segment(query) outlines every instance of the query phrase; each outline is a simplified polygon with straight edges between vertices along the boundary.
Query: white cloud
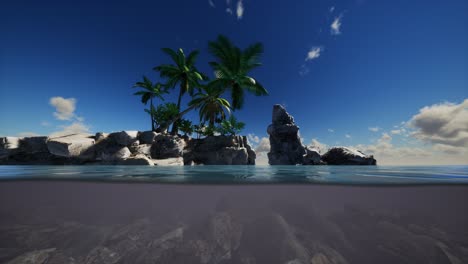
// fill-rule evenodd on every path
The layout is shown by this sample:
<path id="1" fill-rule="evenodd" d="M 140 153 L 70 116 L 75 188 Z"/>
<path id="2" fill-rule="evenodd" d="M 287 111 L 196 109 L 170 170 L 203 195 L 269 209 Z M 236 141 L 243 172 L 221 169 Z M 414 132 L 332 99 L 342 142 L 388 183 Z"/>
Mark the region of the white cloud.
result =
<path id="1" fill-rule="evenodd" d="M 259 137 L 254 134 L 249 133 L 247 136 L 249 142 L 254 143 L 259 143 L 260 141 Z"/>
<path id="2" fill-rule="evenodd" d="M 81 122 L 73 122 L 73 123 L 67 126 L 64 125 L 59 127 L 63 128 L 62 129 L 58 131 L 56 131 L 50 134 L 49 137 L 56 137 L 73 134 L 82 133 L 90 133 L 90 129 L 89 126 Z"/>
<path id="3" fill-rule="evenodd" d="M 335 10 L 335 6 L 331 6 L 333 7 L 330 7 L 329 12 L 331 13 Z"/>
<path id="4" fill-rule="evenodd" d="M 319 140 L 315 138 L 311 140 L 311 142 L 308 147 L 311 148 L 318 149 L 319 151 L 319 153 L 324 154 L 329 148 L 330 147 L 326 144 L 318 141 Z"/>
<path id="5" fill-rule="evenodd" d="M 50 123 L 46 121 L 43 121 L 39 124 L 42 126 L 47 127 L 51 125 Z"/>
<path id="6" fill-rule="evenodd" d="M 214 2 L 212 1 L 214 0 L 208 0 L 209 5 L 214 8 L 215 6 Z"/>
<path id="7" fill-rule="evenodd" d="M 267 154 L 270 150 L 270 145 L 269 138 L 265 137 L 262 137 L 260 140 L 259 144 L 257 145 L 255 149 L 256 155 L 256 165 L 268 165 L 268 158 Z"/>
<path id="8" fill-rule="evenodd" d="M 324 48 L 322 47 L 312 47 L 309 51 L 305 60 L 305 61 L 317 59 L 319 56 L 320 58 L 321 52 L 322 52 Z"/>
<path id="9" fill-rule="evenodd" d="M 233 13 L 232 9 L 228 7 L 227 9 L 226 7 L 226 12 L 232 15 Z"/>
<path id="10" fill-rule="evenodd" d="M 349 139 L 351 138 L 351 135 L 347 134 L 345 134 L 345 137 Z"/>
<path id="11" fill-rule="evenodd" d="M 60 97 L 51 97 L 49 103 L 51 106 L 55 107 L 56 111 L 55 113 L 54 111 L 54 116 L 59 120 L 70 120 L 74 117 L 74 113 L 76 106 L 76 99 L 72 98 L 64 99 L 66 98 Z"/>
<path id="12" fill-rule="evenodd" d="M 392 143 L 392 137 L 387 133 L 383 133 L 381 138 L 374 144 L 369 145 L 359 144 L 361 145 L 351 146 L 356 149 L 360 150 L 366 154 L 373 155 L 376 159 L 378 164 L 383 165 L 439 165 L 462 164 L 467 164 L 466 156 L 468 152 L 464 149 L 442 145 L 422 146 L 418 146 L 418 142 L 410 142 L 410 145 L 416 144 L 416 146 L 395 146 Z"/>
<path id="13" fill-rule="evenodd" d="M 392 137 L 387 133 L 382 133 L 382 137 L 378 140 L 383 141 L 391 141 L 392 139 Z"/>
<path id="14" fill-rule="evenodd" d="M 397 130 L 392 130 L 391 131 L 390 130 L 391 134 L 398 135 L 402 134 L 403 130 L 401 129 L 395 129 Z"/>
<path id="15" fill-rule="evenodd" d="M 464 101 L 458 104 L 447 102 L 424 107 L 420 110 L 418 114 L 414 115 L 408 123 L 410 127 L 415 129 L 416 131 L 412 133 L 412 136 L 420 140 L 434 144 L 445 145 L 455 147 L 468 147 L 468 99 L 465 99 Z"/>
<path id="16" fill-rule="evenodd" d="M 343 16 L 341 13 L 339 16 L 334 19 L 330 27 L 331 29 L 331 34 L 333 35 L 337 35 L 341 34 L 341 27 L 342 23 L 341 21 Z"/>
<path id="17" fill-rule="evenodd" d="M 269 138 L 265 137 L 262 137 L 260 140 L 259 144 L 256 146 L 255 151 L 258 155 L 259 152 L 269 152 L 270 150 L 270 143 Z"/>
<path id="18" fill-rule="evenodd" d="M 236 14 L 238 19 L 241 19 L 243 17 L 244 9 L 244 8 L 242 0 L 239 0 L 237 3 Z"/>
<path id="19" fill-rule="evenodd" d="M 330 128 L 329 127 L 328 132 L 333 133 L 335 132 L 335 130 Z"/>
<path id="20" fill-rule="evenodd" d="M 369 127 L 368 129 L 370 130 L 368 131 L 377 132 L 382 129 L 379 127 Z"/>

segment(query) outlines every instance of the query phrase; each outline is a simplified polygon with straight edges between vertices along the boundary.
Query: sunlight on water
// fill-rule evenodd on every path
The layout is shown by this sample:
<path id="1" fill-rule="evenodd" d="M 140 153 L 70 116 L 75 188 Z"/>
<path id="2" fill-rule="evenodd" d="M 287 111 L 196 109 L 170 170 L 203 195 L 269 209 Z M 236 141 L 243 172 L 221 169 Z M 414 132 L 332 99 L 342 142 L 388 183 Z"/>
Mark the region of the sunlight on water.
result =
<path id="1" fill-rule="evenodd" d="M 468 184 L 468 166 L 410 166 L 406 167 L 388 166 L 179 166 L 166 167 L 162 166 L 153 167 L 145 166 L 0 166 L 0 180 L 80 180 L 141 182 L 142 181 L 168 183 L 224 183 L 228 184 L 237 183 L 320 183 L 343 184 Z"/>

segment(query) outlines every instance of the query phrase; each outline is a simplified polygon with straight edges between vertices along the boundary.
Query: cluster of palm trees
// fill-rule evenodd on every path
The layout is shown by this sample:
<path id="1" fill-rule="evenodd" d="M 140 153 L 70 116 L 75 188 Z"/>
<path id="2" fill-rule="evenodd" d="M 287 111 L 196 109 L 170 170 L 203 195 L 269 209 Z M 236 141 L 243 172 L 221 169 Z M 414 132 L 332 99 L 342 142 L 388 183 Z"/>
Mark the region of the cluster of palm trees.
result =
<path id="1" fill-rule="evenodd" d="M 150 114 L 153 131 L 164 132 L 172 125 L 171 134 L 177 134 L 181 125 L 185 132 L 193 130 L 189 121 L 181 119 L 184 115 L 193 110 L 198 110 L 201 124 L 208 123 L 208 128 L 214 128 L 216 123 L 223 123 L 223 126 L 243 126 L 232 115 L 232 111 L 240 109 L 244 106 L 244 95 L 246 91 L 258 96 L 268 95 L 267 90 L 256 80 L 248 75 L 251 70 L 261 65 L 259 60 L 264 48 L 261 43 L 256 43 L 242 50 L 234 45 L 227 37 L 220 35 L 216 40 L 209 42 L 209 50 L 216 60 L 209 63 L 213 69 L 215 77 L 211 80 L 196 68 L 195 63 L 199 54 L 198 50 L 192 51 L 186 56 L 182 49 L 175 51 L 168 48 L 161 49 L 172 59 L 172 64 L 163 64 L 154 68 L 166 83 L 153 83 L 145 75 L 142 82 L 137 82 L 134 87 L 143 88 L 134 95 L 141 96 L 141 100 L 145 105 L 150 101 L 150 109 L 144 109 Z M 157 98 L 163 101 L 163 95 L 178 86 L 179 90 L 177 104 L 166 104 L 163 111 L 163 107 L 155 108 L 153 100 Z M 187 108 L 181 111 L 181 99 L 186 94 L 192 96 Z M 231 101 L 221 97 L 230 92 Z"/>

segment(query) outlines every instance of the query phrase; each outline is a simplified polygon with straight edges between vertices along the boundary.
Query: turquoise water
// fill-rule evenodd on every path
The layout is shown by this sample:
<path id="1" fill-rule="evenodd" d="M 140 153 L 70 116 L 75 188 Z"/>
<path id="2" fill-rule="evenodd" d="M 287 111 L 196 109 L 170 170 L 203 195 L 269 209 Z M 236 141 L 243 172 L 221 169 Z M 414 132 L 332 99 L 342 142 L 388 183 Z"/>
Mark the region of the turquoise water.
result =
<path id="1" fill-rule="evenodd" d="M 159 166 L 152 167 L 146 166 L 0 166 L 0 180 L 77 180 L 110 181 L 177 183 L 224 183 L 228 184 L 247 183 L 302 183 L 359 184 L 381 185 L 396 184 L 468 184 L 468 166 L 338 166 L 173 166 L 169 167 Z"/>

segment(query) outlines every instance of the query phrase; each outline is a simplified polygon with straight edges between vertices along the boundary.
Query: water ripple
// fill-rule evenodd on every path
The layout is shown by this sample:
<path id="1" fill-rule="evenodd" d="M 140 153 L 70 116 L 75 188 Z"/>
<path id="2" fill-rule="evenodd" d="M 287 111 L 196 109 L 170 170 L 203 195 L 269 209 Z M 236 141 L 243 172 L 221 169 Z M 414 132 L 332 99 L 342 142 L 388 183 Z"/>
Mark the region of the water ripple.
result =
<path id="1" fill-rule="evenodd" d="M 173 166 L 169 167 L 161 166 L 150 167 L 146 166 L 0 166 L 0 180 L 82 180 L 105 181 L 150 182 L 173 183 L 224 183 L 228 184 L 237 183 L 319 183 L 342 184 L 370 184 L 374 185 L 395 184 L 468 184 L 468 166 L 406 166 L 402 167 L 392 166 Z"/>

